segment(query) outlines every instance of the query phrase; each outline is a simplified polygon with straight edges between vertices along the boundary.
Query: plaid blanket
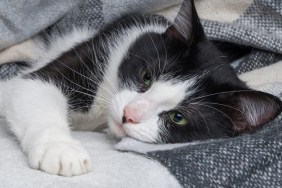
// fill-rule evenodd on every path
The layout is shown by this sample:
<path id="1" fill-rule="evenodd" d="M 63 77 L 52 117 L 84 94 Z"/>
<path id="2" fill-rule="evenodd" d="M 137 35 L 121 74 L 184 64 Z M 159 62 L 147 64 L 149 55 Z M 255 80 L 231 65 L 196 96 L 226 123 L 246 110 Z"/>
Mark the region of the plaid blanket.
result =
<path id="1" fill-rule="evenodd" d="M 172 176 L 174 176 L 183 187 L 282 187 L 282 134 L 281 130 L 282 122 L 282 113 L 274 121 L 261 130 L 251 135 L 244 135 L 236 138 L 220 140 L 214 140 L 193 144 L 157 146 L 143 144 L 128 140 L 123 141 L 116 149 L 137 152 L 148 158 L 157 161 L 169 170 Z M 247 78 L 257 78 L 248 75 L 254 75 L 260 78 L 263 74 L 267 75 L 272 68 L 278 76 L 282 69 L 282 62 L 274 64 L 282 59 L 282 1 L 274 0 L 227 0 L 223 1 L 217 0 L 196 0 L 196 5 L 207 35 L 211 40 L 222 41 L 247 46 L 251 49 L 249 54 L 242 58 L 236 67 L 236 71 L 249 81 L 252 87 L 272 93 L 282 98 L 282 80 L 280 76 L 262 83 L 258 80 L 252 85 L 252 81 Z M 135 11 L 149 13 L 174 5 L 180 1 L 158 0 L 147 0 L 143 1 L 131 0 L 120 0 L 119 2 L 111 0 L 86 0 L 82 2 L 72 1 L 62 10 L 56 5 L 59 1 L 43 1 L 52 7 L 48 10 L 53 10 L 54 14 L 46 20 L 42 18 L 40 26 L 36 26 L 34 30 L 25 31 L 24 38 L 14 37 L 9 41 L 1 30 L 3 22 L 7 31 L 14 33 L 15 27 L 8 26 L 8 21 L 0 16 L 0 48 L 3 48 L 27 38 L 57 21 L 56 27 L 66 28 L 85 23 L 98 30 L 103 25 L 122 13 Z M 0 67 L 0 77 L 7 78 L 17 71 L 17 65 L 7 64 Z M 17 2 L 5 0 L 0 2 L 0 8 L 7 3 Z M 270 69 L 261 68 L 267 65 Z"/>
<path id="2" fill-rule="evenodd" d="M 282 187 L 282 130 L 282 113 L 277 118 L 263 129 L 252 135 L 245 135 L 237 138 L 231 139 L 213 141 L 190 146 L 185 146 L 170 150 L 150 152 L 146 153 L 147 156 L 159 161 L 168 168 L 178 179 L 184 187 Z M 282 59 L 282 1 L 272 0 L 252 0 L 249 5 L 236 19 L 231 22 L 222 22 L 215 19 L 213 20 L 201 19 L 207 35 L 210 39 L 218 41 L 224 41 L 251 47 L 251 51 L 240 63 L 236 68 L 238 74 L 246 73 L 255 69 L 271 65 Z M 260 85 L 254 85 L 255 89 L 260 89 L 274 94 L 278 96 L 282 99 L 282 76 L 277 80 Z M 234 1 L 230 4 L 231 1 L 221 1 L 223 12 L 225 4 L 227 9 L 236 8 L 236 4 L 241 2 Z M 280 65 L 272 68 L 278 68 L 277 73 L 282 75 L 282 61 Z M 258 72 L 266 75 L 271 74 L 270 70 Z M 259 79 L 261 75 L 257 74 L 255 79 Z M 212 0 L 212 2 L 216 5 L 217 1 Z"/>

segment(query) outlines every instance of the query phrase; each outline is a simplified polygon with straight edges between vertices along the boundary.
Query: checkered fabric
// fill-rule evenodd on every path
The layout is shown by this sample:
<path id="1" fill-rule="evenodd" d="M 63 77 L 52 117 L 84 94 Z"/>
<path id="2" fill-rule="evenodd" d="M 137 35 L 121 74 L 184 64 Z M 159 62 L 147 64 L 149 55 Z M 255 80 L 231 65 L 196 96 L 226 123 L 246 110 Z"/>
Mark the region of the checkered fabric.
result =
<path id="1" fill-rule="evenodd" d="M 263 129 L 255 134 L 243 136 L 231 139 L 220 140 L 191 146 L 187 146 L 171 150 L 152 152 L 147 153 L 147 157 L 157 160 L 169 169 L 178 179 L 184 187 L 282 187 L 282 158 L 281 154 L 282 150 L 282 134 L 281 130 L 282 114 Z"/>
<path id="2" fill-rule="evenodd" d="M 278 61 L 282 59 L 282 1 L 274 0 L 254 0 L 252 4 L 251 4 L 240 18 L 232 23 L 222 23 L 214 21 L 202 20 L 203 25 L 207 35 L 210 39 L 220 41 L 225 41 L 242 45 L 249 46 L 253 47 L 253 50 L 237 68 L 238 74 L 250 71 L 254 69 L 269 65 Z"/>

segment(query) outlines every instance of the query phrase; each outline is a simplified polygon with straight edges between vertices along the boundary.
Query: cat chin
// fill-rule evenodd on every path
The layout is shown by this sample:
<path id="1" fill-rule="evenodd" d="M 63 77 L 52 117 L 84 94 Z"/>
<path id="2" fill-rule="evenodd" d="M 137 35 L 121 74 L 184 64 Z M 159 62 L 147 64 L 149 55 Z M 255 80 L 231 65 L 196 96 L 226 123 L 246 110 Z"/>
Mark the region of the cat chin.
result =
<path id="1" fill-rule="evenodd" d="M 123 125 L 115 121 L 114 119 L 110 118 L 109 122 L 108 120 L 108 125 L 111 133 L 118 138 L 120 138 L 120 139 L 125 137 L 126 135 L 126 133 L 123 127 Z"/>
<path id="2" fill-rule="evenodd" d="M 153 130 L 151 125 L 151 129 L 148 129 L 148 125 L 150 125 L 154 123 L 152 122 L 146 122 L 134 125 L 126 123 L 124 124 L 119 123 L 112 118 L 111 117 L 108 121 L 108 125 L 110 133 L 111 134 L 115 136 L 116 138 L 121 139 L 125 137 L 130 137 L 135 139 L 141 141 L 149 143 L 154 143 L 158 142 L 158 131 L 160 130 Z"/>

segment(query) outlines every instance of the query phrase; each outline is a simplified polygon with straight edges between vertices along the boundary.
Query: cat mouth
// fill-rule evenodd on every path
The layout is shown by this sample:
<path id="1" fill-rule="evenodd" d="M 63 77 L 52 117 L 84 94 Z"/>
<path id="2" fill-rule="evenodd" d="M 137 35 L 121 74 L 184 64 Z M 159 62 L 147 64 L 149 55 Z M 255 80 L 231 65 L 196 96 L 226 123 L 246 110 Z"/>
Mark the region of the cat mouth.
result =
<path id="1" fill-rule="evenodd" d="M 121 137 L 122 137 L 126 136 L 126 132 L 124 128 L 122 123 L 117 121 L 114 119 L 113 118 L 115 133 L 116 131 L 116 136 Z"/>

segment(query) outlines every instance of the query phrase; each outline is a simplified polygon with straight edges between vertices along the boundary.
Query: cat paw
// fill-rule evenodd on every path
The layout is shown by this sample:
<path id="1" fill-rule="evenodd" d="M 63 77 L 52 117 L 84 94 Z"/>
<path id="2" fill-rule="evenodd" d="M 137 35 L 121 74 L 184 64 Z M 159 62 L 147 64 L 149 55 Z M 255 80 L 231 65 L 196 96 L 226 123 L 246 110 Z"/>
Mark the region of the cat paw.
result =
<path id="1" fill-rule="evenodd" d="M 91 169 L 90 158 L 86 150 L 82 147 L 80 143 L 76 141 L 71 142 L 54 142 L 38 145 L 31 150 L 28 155 L 29 165 L 30 163 L 31 168 L 41 170 L 50 174 L 66 176 L 74 176 L 84 174 L 92 170 Z"/>

